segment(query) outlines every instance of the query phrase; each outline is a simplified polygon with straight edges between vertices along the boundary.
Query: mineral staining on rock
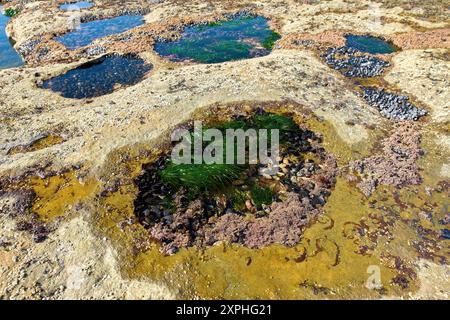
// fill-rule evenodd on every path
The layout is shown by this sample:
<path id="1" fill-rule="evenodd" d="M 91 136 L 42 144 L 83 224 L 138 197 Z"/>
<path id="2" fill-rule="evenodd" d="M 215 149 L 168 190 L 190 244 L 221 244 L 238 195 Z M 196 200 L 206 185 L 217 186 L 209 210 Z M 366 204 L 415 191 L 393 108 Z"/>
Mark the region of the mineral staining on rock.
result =
<path id="1" fill-rule="evenodd" d="M 70 51 L 90 44 L 96 39 L 124 32 L 141 25 L 144 23 L 143 17 L 139 15 L 124 15 L 113 18 L 92 21 L 83 23 L 75 30 L 55 38 L 55 40 L 65 45 Z"/>
<path id="2" fill-rule="evenodd" d="M 364 99 L 372 106 L 377 108 L 384 117 L 394 120 L 417 120 L 421 117 L 427 115 L 427 111 L 418 108 L 409 102 L 409 98 L 405 96 L 387 92 L 383 89 L 380 89 L 368 87 L 369 88 L 363 88 L 364 93 L 363 94 Z"/>
<path id="3" fill-rule="evenodd" d="M 359 51 L 345 46 L 338 48 L 330 48 L 323 56 L 327 64 L 328 64 L 333 68 L 342 72 L 347 77 L 363 77 L 363 78 L 380 76 L 389 65 L 387 61 L 371 56 L 363 54 Z"/>
<path id="4" fill-rule="evenodd" d="M 227 61 L 239 60 L 268 55 L 272 49 L 275 42 L 281 36 L 269 28 L 266 18 L 258 16 L 237 15 L 226 21 L 220 21 L 204 25 L 187 26 L 178 41 L 160 41 L 154 45 L 155 51 L 161 55 L 165 56 L 174 61 L 191 60 L 202 63 L 219 63 Z"/>
<path id="5" fill-rule="evenodd" d="M 261 248 L 275 243 L 290 246 L 297 244 L 302 237 L 304 228 L 321 214 L 321 210 L 335 182 L 336 166 L 335 159 L 320 146 L 321 139 L 311 131 L 297 127 L 289 117 L 263 113 L 244 119 L 240 118 L 224 124 L 222 128 L 279 128 L 281 132 L 281 162 L 277 176 L 258 175 L 261 165 L 242 166 L 229 164 L 175 165 L 168 163 L 167 157 L 162 157 L 146 168 L 144 172 L 136 181 L 139 191 L 135 204 L 135 210 L 140 222 L 149 230 L 149 236 L 161 243 L 162 253 L 171 254 L 184 247 L 206 247 L 220 241 L 241 244 L 250 248 Z"/>
<path id="6" fill-rule="evenodd" d="M 80 1 L 78 2 L 74 2 L 62 4 L 59 8 L 62 10 L 69 11 L 74 11 L 84 9 L 88 9 L 94 6 L 95 5 L 91 2 L 87 1 Z"/>
<path id="7" fill-rule="evenodd" d="M 368 35 L 346 35 L 346 47 L 354 49 L 362 52 L 366 52 L 372 54 L 387 54 L 395 52 L 396 48 L 385 40 L 380 38 Z"/>
<path id="8" fill-rule="evenodd" d="M 10 38 L 6 35 L 5 29 L 9 19 L 6 15 L 3 14 L 3 8 L 4 7 L 0 6 L 0 69 L 2 69 L 18 67 L 24 64 L 23 60 L 13 47 L 13 43 Z"/>
<path id="9" fill-rule="evenodd" d="M 146 73 L 152 69 L 152 65 L 146 63 L 141 59 L 133 55 L 106 55 L 98 59 L 84 64 L 61 75 L 50 79 L 43 82 L 42 87 L 60 93 L 63 97 L 81 99 L 101 96 L 113 92 L 118 85 L 132 85 L 138 82 L 144 77 Z"/>
<path id="10" fill-rule="evenodd" d="M 19 153 L 33 152 L 47 148 L 57 144 L 63 143 L 65 141 L 61 136 L 45 133 L 37 136 L 31 141 L 29 143 L 24 145 L 20 145 L 13 147 L 8 150 L 8 155 L 13 155 Z"/>

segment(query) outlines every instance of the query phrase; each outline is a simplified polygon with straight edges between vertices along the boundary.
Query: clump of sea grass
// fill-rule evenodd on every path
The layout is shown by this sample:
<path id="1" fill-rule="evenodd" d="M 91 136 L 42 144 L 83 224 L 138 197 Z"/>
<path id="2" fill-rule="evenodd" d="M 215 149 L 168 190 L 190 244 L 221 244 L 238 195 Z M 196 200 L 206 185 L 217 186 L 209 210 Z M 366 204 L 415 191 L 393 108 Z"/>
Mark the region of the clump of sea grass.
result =
<path id="1" fill-rule="evenodd" d="M 160 172 L 161 180 L 176 189 L 184 188 L 188 190 L 190 194 L 197 194 L 204 192 L 216 191 L 224 188 L 234 181 L 239 179 L 242 173 L 248 169 L 248 165 L 226 164 L 196 164 L 192 162 L 191 164 L 180 164 L 178 165 L 170 164 Z M 276 129 L 280 130 L 280 136 L 282 141 L 283 133 L 291 131 L 298 130 L 298 128 L 292 119 L 282 115 L 268 114 L 264 113 L 247 119 L 236 119 L 216 126 L 216 128 L 222 131 L 225 136 L 226 129 L 241 129 L 245 130 L 252 129 L 258 130 L 263 129 L 271 130 Z M 258 204 L 272 203 L 268 200 L 269 196 L 267 190 L 255 190 L 256 197 L 259 197 Z M 191 134 L 191 140 L 196 139 L 195 134 Z M 226 159 L 225 150 L 224 148 L 224 160 Z"/>
<path id="2" fill-rule="evenodd" d="M 233 181 L 239 179 L 242 172 L 246 169 L 245 166 L 222 164 L 180 164 L 178 165 L 170 165 L 160 173 L 162 181 L 169 184 L 177 189 L 184 187 L 190 192 L 196 193 L 206 191 L 211 191 L 218 190 L 226 186 Z"/>

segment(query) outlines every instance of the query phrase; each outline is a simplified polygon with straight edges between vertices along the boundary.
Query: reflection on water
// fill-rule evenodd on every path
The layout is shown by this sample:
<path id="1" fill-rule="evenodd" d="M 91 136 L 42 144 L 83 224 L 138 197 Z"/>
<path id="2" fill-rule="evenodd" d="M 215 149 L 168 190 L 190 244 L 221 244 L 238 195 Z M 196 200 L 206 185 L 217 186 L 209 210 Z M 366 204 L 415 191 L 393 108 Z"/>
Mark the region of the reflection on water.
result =
<path id="1" fill-rule="evenodd" d="M 363 52 L 367 52 L 373 54 L 387 54 L 395 52 L 396 48 L 383 39 L 367 35 L 346 35 L 347 42 L 346 46 Z"/>
<path id="2" fill-rule="evenodd" d="M 73 50 L 88 45 L 96 39 L 124 32 L 143 24 L 144 22 L 143 17 L 139 15 L 125 15 L 117 17 L 106 19 L 92 21 L 80 24 L 78 29 L 55 38 L 55 40 L 60 42 L 65 45 L 68 49 Z"/>
<path id="3" fill-rule="evenodd" d="M 68 3 L 62 4 L 59 8 L 62 10 L 69 11 L 73 11 L 77 10 L 86 9 L 93 7 L 95 5 L 91 2 L 87 1 L 78 1 L 80 2 Z"/>

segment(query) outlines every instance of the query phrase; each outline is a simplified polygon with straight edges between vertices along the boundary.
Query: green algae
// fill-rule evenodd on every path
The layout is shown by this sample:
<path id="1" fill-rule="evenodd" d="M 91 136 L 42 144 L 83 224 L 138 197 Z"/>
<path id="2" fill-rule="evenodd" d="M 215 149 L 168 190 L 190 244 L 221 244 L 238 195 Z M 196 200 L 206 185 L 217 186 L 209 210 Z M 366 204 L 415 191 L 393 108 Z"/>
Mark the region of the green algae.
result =
<path id="1" fill-rule="evenodd" d="M 261 187 L 257 185 L 253 185 L 251 189 L 251 197 L 257 209 L 260 210 L 262 207 L 262 205 L 270 205 L 273 201 L 275 194 L 270 188 L 266 187 Z"/>

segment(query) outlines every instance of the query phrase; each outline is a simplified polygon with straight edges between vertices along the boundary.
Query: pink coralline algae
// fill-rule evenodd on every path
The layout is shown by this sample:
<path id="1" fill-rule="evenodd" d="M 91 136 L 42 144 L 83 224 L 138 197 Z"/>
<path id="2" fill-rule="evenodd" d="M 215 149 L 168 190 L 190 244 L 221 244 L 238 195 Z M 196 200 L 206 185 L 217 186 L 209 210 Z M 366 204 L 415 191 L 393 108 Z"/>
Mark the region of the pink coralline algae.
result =
<path id="1" fill-rule="evenodd" d="M 362 160 L 355 161 L 350 164 L 350 168 L 358 173 L 361 180 L 358 184 L 359 189 L 367 196 L 371 195 L 379 185 L 388 185 L 398 187 L 402 187 L 409 185 L 420 184 L 421 178 L 417 161 L 422 154 L 423 156 L 423 151 L 420 147 L 420 134 L 419 125 L 414 123 L 398 123 L 391 132 L 389 137 L 382 141 L 383 150 L 381 154 L 375 155 Z"/>

